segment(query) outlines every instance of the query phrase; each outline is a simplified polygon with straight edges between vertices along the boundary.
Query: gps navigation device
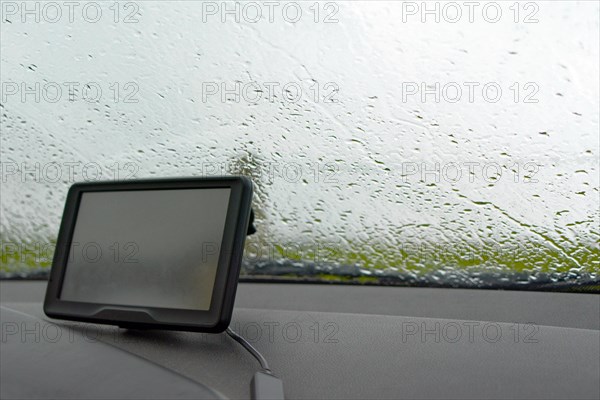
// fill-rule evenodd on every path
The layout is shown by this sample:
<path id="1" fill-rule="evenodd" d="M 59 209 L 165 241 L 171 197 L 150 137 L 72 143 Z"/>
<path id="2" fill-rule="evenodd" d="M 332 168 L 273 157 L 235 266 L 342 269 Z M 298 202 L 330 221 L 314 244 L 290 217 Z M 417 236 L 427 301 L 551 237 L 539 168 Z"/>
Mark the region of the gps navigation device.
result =
<path id="1" fill-rule="evenodd" d="M 73 184 L 68 193 L 43 307 L 47 317 L 116 325 L 129 328 L 167 329 L 206 332 L 223 332 L 230 323 L 244 247 L 251 214 L 252 183 L 245 177 L 222 177 L 218 178 L 185 178 Z"/>

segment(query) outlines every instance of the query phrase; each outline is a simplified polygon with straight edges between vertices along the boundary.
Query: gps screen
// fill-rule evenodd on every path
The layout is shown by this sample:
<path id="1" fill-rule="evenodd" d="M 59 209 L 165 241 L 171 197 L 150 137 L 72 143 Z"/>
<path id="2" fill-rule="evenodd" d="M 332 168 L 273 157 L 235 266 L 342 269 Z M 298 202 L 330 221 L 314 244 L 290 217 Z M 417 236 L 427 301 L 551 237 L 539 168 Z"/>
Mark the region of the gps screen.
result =
<path id="1" fill-rule="evenodd" d="M 60 300 L 103 304 L 197 310 L 209 310 L 223 237 L 231 188 L 208 188 L 204 189 L 179 189 L 82 192 L 60 295 Z"/>

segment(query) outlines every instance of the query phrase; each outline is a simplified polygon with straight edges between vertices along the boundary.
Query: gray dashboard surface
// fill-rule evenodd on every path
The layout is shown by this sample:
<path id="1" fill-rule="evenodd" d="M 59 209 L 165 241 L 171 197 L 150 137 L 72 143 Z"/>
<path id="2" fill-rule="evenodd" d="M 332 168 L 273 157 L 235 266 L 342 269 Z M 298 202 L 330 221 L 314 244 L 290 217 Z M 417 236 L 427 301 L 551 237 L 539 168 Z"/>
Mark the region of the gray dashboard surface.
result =
<path id="1" fill-rule="evenodd" d="M 235 308 L 250 308 L 366 314 L 503 322 L 520 323 L 600 330 L 600 295 L 539 292 L 454 289 L 329 285 L 301 284 L 272 284 L 240 283 L 238 287 Z M 0 302 L 43 302 L 46 286 L 46 281 L 0 281 Z"/>
<path id="2" fill-rule="evenodd" d="M 31 316 L 2 306 L 0 310 L 0 319 L 2 326 L 2 356 L 0 360 L 0 373 L 2 380 L 0 387 L 0 398 L 7 399 L 42 398 L 47 397 L 71 399 L 127 398 L 132 399 L 162 399 L 172 396 L 182 399 L 203 399 L 222 398 L 221 395 L 191 380 L 158 365 L 99 341 L 91 340 L 83 334 L 74 330 L 67 332 Z"/>
<path id="3" fill-rule="evenodd" d="M 370 288 L 349 286 L 305 285 L 240 284 L 232 326 L 264 354 L 275 373 L 283 379 L 287 398 L 600 398 L 600 332 L 597 328 L 600 317 L 600 296 L 518 292 L 501 292 L 449 289 Z M 249 398 L 249 382 L 259 365 L 247 352 L 225 335 L 156 331 L 129 331 L 112 327 L 48 320 L 43 314 L 39 288 L 43 283 L 25 282 L 2 282 L 2 305 L 36 317 L 45 323 L 76 331 L 91 338 L 130 352 L 212 388 L 230 398 Z"/>

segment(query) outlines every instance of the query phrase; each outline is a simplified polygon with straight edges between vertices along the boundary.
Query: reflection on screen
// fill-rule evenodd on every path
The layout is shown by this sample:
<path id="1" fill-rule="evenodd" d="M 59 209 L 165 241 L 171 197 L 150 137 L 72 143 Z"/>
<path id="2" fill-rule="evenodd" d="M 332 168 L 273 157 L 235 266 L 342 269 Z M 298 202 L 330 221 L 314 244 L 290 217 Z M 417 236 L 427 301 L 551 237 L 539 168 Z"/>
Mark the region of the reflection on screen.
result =
<path id="1" fill-rule="evenodd" d="M 208 310 L 210 306 L 231 189 L 213 189 L 151 190 L 99 192 L 87 192 L 82 194 L 60 298 L 63 300 L 106 304 L 200 310 Z"/>

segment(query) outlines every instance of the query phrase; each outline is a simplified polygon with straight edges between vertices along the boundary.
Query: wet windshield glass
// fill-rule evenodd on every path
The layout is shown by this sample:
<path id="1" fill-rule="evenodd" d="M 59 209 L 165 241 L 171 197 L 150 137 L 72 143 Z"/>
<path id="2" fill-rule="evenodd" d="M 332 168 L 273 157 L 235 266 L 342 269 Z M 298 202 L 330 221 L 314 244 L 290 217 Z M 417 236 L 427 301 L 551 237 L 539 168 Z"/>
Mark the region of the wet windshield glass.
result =
<path id="1" fill-rule="evenodd" d="M 67 188 L 74 182 L 156 177 L 244 174 L 255 181 L 256 234 L 248 238 L 243 276 L 249 279 L 352 281 L 362 283 L 491 287 L 555 287 L 560 284 L 597 284 L 600 269 L 599 230 L 599 6 L 597 2 L 262 2 L 131 2 L 61 4 L 2 2 L 1 33 L 2 276 L 39 276 L 49 269 Z"/>

